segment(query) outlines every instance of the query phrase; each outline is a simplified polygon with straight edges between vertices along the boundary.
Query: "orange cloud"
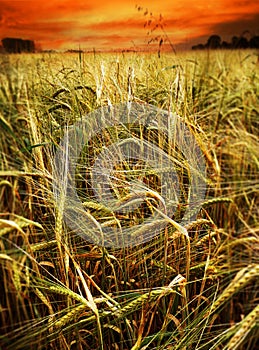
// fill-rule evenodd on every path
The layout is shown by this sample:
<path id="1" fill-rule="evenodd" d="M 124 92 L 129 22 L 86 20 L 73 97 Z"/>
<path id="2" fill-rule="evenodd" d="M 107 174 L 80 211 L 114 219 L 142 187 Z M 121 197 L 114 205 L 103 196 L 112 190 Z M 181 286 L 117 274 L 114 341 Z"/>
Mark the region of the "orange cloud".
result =
<path id="1" fill-rule="evenodd" d="M 89 0 L 58 0 L 46 1 L 0 0 L 0 29 L 1 37 L 20 37 L 26 39 L 32 39 L 41 45 L 43 49 L 64 49 L 75 48 L 79 45 L 85 49 L 94 47 L 98 49 L 117 48 L 131 48 L 134 40 L 135 45 L 143 46 L 149 38 L 163 33 L 159 27 L 152 32 L 151 30 L 157 23 L 162 24 L 169 38 L 176 44 L 187 41 L 191 44 L 216 33 L 223 36 L 240 35 L 245 29 L 254 34 L 258 34 L 258 22 L 259 6 L 256 1 L 228 0 L 195 0 L 187 0 L 175 3 L 170 0 L 166 0 L 150 4 L 147 0 L 143 0 L 140 5 L 142 8 L 139 12 L 135 6 L 135 0 L 115 0 L 111 1 L 99 0 L 94 2 Z M 151 25 L 144 28 L 146 20 L 152 20 Z M 161 13 L 164 19 L 159 22 Z"/>

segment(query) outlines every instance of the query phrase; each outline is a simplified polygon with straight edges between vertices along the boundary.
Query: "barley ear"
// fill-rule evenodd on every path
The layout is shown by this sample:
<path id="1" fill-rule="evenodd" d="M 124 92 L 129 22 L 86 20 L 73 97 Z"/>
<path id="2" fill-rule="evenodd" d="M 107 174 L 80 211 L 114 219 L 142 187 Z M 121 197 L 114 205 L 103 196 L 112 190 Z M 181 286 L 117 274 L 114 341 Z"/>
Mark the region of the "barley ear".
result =
<path id="1" fill-rule="evenodd" d="M 237 332 L 236 332 L 227 345 L 226 350 L 237 350 L 241 344 L 246 339 L 253 327 L 257 325 L 259 321 L 259 305 L 257 305 L 239 324 L 237 328 L 238 328 Z"/>

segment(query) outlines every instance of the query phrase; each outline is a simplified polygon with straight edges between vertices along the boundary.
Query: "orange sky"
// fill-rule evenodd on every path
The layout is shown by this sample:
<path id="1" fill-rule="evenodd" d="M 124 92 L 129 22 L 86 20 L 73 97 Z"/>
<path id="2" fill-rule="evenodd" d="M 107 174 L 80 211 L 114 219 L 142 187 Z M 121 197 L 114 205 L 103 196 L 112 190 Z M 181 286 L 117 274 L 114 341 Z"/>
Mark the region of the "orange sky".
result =
<path id="1" fill-rule="evenodd" d="M 259 35 L 259 2 L 254 0 L 158 0 L 154 1 L 116 0 L 38 0 L 31 1 L 14 0 L 0 0 L 0 39 L 7 37 L 18 37 L 24 39 L 32 39 L 43 49 L 54 49 L 59 50 L 78 49 L 79 45 L 83 49 L 92 50 L 95 46 L 96 50 L 127 49 L 135 47 L 140 48 L 144 47 L 150 38 L 162 35 L 161 29 L 157 28 L 147 36 L 148 28 L 144 26 L 146 20 L 152 19 L 151 27 L 156 24 L 163 23 L 166 33 L 174 45 L 187 48 L 194 44 L 206 42 L 208 37 L 213 34 L 218 34 L 225 40 L 229 40 L 234 35 L 241 35 L 245 30 L 249 30 L 252 35 Z M 136 4 L 140 5 L 144 10 L 137 11 Z M 163 21 L 159 22 L 160 13 L 163 17 Z M 148 13 L 145 17 L 146 7 Z"/>

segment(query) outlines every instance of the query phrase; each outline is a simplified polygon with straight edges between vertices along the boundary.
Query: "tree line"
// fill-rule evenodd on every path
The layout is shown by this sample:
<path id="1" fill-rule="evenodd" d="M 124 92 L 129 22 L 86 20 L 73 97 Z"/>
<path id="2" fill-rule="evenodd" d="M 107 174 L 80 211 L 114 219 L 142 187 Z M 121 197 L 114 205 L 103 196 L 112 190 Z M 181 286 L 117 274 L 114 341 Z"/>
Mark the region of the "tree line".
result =
<path id="1" fill-rule="evenodd" d="M 18 38 L 5 38 L 3 39 L 2 40 L 2 44 L 3 52 L 10 53 L 22 53 L 24 52 L 31 53 L 35 52 L 35 44 L 33 40 L 25 40 Z"/>
<path id="2" fill-rule="evenodd" d="M 192 50 L 215 49 L 249 49 L 247 48 L 259 49 L 259 36 L 252 36 L 249 40 L 244 36 L 233 36 L 230 42 L 223 41 L 219 35 L 211 35 L 205 44 L 200 44 L 192 46 Z M 3 38 L 2 41 L 2 52 L 11 53 L 24 53 L 22 52 L 32 53 L 36 51 L 35 44 L 33 40 L 25 40 L 18 38 Z"/>
<path id="3" fill-rule="evenodd" d="M 211 49 L 245 49 L 254 48 L 258 49 L 259 47 L 259 36 L 254 36 L 249 39 L 249 40 L 244 36 L 233 36 L 230 42 L 222 41 L 221 37 L 218 35 L 211 35 L 208 39 L 206 44 L 200 44 L 192 46 L 193 51 L 194 50 Z"/>

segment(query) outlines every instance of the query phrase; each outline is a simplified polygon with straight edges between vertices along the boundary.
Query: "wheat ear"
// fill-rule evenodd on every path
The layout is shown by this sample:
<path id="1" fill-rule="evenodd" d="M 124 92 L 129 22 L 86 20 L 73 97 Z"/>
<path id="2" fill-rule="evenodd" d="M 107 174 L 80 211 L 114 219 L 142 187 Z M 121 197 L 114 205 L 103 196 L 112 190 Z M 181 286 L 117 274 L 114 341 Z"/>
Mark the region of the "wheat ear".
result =
<path id="1" fill-rule="evenodd" d="M 226 350 L 237 350 L 242 342 L 243 342 L 248 335 L 251 329 L 258 323 L 259 319 L 259 305 L 257 305 L 243 320 L 239 323 L 237 332 L 236 332 L 227 345 Z"/>
<path id="2" fill-rule="evenodd" d="M 72 320 L 79 316 L 83 310 L 84 311 L 87 307 L 87 305 L 83 304 L 79 304 L 79 305 L 72 307 L 74 308 L 65 315 L 55 322 L 55 325 L 54 325 L 56 329 L 58 328 L 62 328 L 68 323 Z"/>
<path id="3" fill-rule="evenodd" d="M 258 277 L 259 271 L 259 264 L 257 265 L 251 265 L 239 271 L 233 280 L 229 285 L 212 305 L 209 312 L 211 314 L 217 309 L 220 307 L 236 293 L 243 288 L 256 277 Z"/>

